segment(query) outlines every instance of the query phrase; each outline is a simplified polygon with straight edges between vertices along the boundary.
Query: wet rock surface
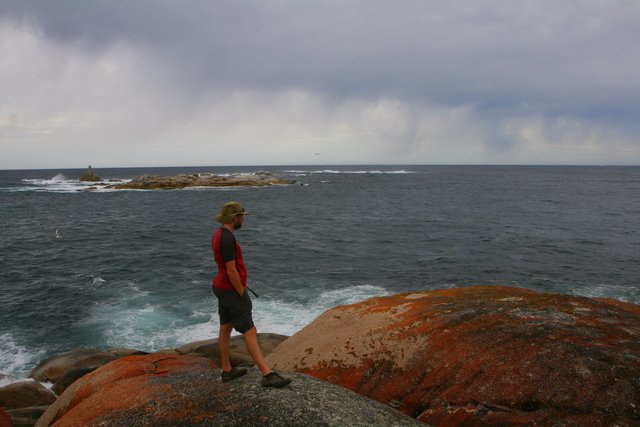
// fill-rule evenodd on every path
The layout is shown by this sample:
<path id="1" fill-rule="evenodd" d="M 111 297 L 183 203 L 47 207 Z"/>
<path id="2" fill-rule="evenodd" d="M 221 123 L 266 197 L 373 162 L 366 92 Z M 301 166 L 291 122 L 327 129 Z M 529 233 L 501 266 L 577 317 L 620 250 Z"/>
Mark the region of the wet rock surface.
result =
<path id="1" fill-rule="evenodd" d="M 66 390 L 38 421 L 37 426 L 62 425 L 120 425 L 135 426 L 152 425 L 175 426 L 343 426 L 395 425 L 400 426 L 423 425 L 399 412 L 379 403 L 319 379 L 292 372 L 292 384 L 282 389 L 265 388 L 260 385 L 261 376 L 258 370 L 250 369 L 247 375 L 227 383 L 220 382 L 220 372 L 211 361 L 202 356 L 151 355 L 126 357 L 113 362 L 83 377 Z"/>
<path id="2" fill-rule="evenodd" d="M 400 409 L 405 414 L 436 425 L 519 425 L 523 424 L 596 426 L 603 425 L 640 425 L 640 306 L 610 300 L 541 293 L 523 289 L 492 286 L 410 293 L 372 299 L 356 304 L 332 309 L 280 345 L 266 360 L 277 369 L 295 370 L 324 379 Z"/>

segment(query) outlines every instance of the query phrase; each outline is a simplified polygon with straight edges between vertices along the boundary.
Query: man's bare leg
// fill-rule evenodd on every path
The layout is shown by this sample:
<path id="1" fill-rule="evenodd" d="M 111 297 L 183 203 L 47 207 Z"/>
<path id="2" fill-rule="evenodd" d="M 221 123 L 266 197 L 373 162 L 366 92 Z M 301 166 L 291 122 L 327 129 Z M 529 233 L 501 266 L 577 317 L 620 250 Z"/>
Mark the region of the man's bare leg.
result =
<path id="1" fill-rule="evenodd" d="M 268 375 L 271 371 L 265 361 L 261 350 L 258 343 L 257 336 L 257 331 L 255 325 L 253 328 L 243 334 L 245 344 L 250 354 L 254 360 L 257 366 L 261 371 L 263 376 Z"/>
<path id="2" fill-rule="evenodd" d="M 220 326 L 218 344 L 220 356 L 220 360 L 222 367 L 222 371 L 231 371 L 232 367 L 230 361 L 230 336 L 233 328 L 231 322 Z"/>

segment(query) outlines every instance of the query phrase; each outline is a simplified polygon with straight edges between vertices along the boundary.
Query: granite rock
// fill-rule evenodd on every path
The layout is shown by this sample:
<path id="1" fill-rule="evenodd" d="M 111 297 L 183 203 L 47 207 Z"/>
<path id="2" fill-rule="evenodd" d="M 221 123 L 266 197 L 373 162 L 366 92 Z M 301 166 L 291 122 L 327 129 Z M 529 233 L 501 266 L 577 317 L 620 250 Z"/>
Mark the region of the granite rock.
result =
<path id="1" fill-rule="evenodd" d="M 63 354 L 53 356 L 41 362 L 30 372 L 29 377 L 41 382 L 56 382 L 69 370 L 78 368 L 89 369 L 94 369 L 118 358 L 126 355 L 137 354 L 148 354 L 137 350 L 127 349 L 102 350 L 94 349 L 76 349 Z"/>
<path id="2" fill-rule="evenodd" d="M 214 361 L 220 367 L 219 351 L 217 339 L 209 339 L 186 344 L 176 349 L 177 354 L 187 355 L 190 354 L 204 356 Z M 230 345 L 230 358 L 233 366 L 253 366 L 254 362 L 247 350 L 243 337 L 241 335 L 231 336 Z M 268 355 L 282 342 L 289 337 L 272 333 L 258 333 L 257 336 L 259 345 L 264 356 Z"/>
<path id="3" fill-rule="evenodd" d="M 56 399 L 55 394 L 41 384 L 35 381 L 20 381 L 22 382 L 13 383 L 0 388 L 0 407 L 6 410 L 10 410 L 34 406 L 47 405 L 53 403 Z"/>
<path id="4" fill-rule="evenodd" d="M 544 293 L 509 287 L 479 286 L 446 290 L 408 293 L 371 299 L 355 304 L 331 309 L 284 342 L 267 357 L 267 362 L 277 369 L 294 370 L 324 379 L 400 409 L 405 414 L 436 425 L 574 425 L 589 426 L 612 425 L 627 426 L 640 424 L 640 307 L 616 301 Z"/>
<path id="5" fill-rule="evenodd" d="M 72 368 L 64 372 L 60 377 L 55 383 L 52 389 L 58 395 L 62 394 L 71 384 L 83 376 L 95 370 L 98 366 L 94 367 L 86 368 L 82 367 L 76 368 Z"/>
<path id="6" fill-rule="evenodd" d="M 11 416 L 7 413 L 4 409 L 0 408 L 0 427 L 13 427 L 13 424 Z"/>
<path id="7" fill-rule="evenodd" d="M 282 389 L 265 388 L 260 385 L 261 376 L 258 370 L 250 369 L 247 375 L 226 383 L 220 382 L 220 372 L 209 359 L 198 356 L 148 355 L 126 357 L 110 363 L 83 377 L 66 390 L 38 421 L 37 426 L 61 425 L 86 426 L 109 425 L 144 426 L 151 425 L 174 426 L 318 426 L 423 425 L 404 414 L 345 389 L 309 376 L 292 373 L 292 384 Z"/>
<path id="8" fill-rule="evenodd" d="M 16 409 L 7 411 L 12 420 L 14 427 L 30 427 L 35 425 L 38 420 L 48 408 L 50 405 L 45 405 L 41 406 L 36 406 Z"/>

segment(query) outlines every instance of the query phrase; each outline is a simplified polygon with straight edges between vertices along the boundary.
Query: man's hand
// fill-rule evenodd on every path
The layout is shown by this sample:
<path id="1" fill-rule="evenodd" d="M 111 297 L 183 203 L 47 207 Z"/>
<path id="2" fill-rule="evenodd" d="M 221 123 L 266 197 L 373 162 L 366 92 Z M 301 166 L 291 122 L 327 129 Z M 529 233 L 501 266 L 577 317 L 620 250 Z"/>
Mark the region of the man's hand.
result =
<path id="1" fill-rule="evenodd" d="M 235 260 L 231 260 L 233 261 L 226 262 L 225 265 L 228 276 L 237 293 L 242 297 L 245 291 L 241 281 L 240 276 L 236 268 Z"/>

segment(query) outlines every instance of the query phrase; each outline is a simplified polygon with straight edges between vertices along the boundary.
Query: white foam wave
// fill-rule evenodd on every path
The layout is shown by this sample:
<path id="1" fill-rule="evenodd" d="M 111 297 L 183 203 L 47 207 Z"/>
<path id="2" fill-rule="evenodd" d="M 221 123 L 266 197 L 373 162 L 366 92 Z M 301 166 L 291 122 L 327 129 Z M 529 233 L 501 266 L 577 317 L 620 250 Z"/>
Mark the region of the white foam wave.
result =
<path id="1" fill-rule="evenodd" d="M 204 173 L 198 175 L 202 176 L 209 176 L 230 177 L 238 177 L 255 176 L 257 172 L 237 172 L 233 173 L 226 173 L 214 174 L 210 174 Z"/>
<path id="2" fill-rule="evenodd" d="M 254 299 L 254 320 L 260 331 L 277 333 L 285 335 L 293 335 L 326 311 L 337 306 L 352 304 L 373 297 L 390 295 L 388 291 L 381 287 L 369 285 L 363 285 L 346 288 L 326 291 L 308 303 L 304 304 L 282 300 Z"/>
<path id="3" fill-rule="evenodd" d="M 101 284 L 106 282 L 106 280 L 100 277 L 93 277 L 92 280 L 92 285 L 96 286 L 100 286 Z"/>
<path id="4" fill-rule="evenodd" d="M 42 192 L 65 193 L 74 193 L 84 191 L 107 192 L 117 191 L 118 190 L 103 188 L 110 183 L 107 179 L 99 182 L 86 182 L 75 179 L 69 179 L 63 174 L 58 174 L 50 179 L 23 179 L 24 186 L 9 188 L 6 190 L 14 192 L 27 191 Z M 126 183 L 132 181 L 129 179 L 120 179 L 117 183 Z"/>
<path id="5" fill-rule="evenodd" d="M 94 328 L 103 331 L 104 344 L 113 347 L 127 347 L 147 351 L 152 351 L 169 346 L 173 347 L 175 343 L 163 340 L 164 331 L 176 329 L 177 319 L 169 312 L 154 304 L 148 304 L 140 308 L 132 308 L 109 305 L 102 305 L 97 307 L 90 318 L 86 321 L 85 326 Z"/>
<path id="6" fill-rule="evenodd" d="M 220 186 L 190 186 L 192 187 L 187 187 L 179 189 L 179 191 L 223 191 L 221 192 L 228 191 L 240 191 L 246 189 L 246 187 L 240 187 L 226 186 L 228 187 Z M 135 191 L 157 191 L 155 190 L 132 190 Z"/>
<path id="7" fill-rule="evenodd" d="M 326 311 L 337 306 L 355 303 L 372 297 L 390 295 L 388 291 L 381 287 L 369 285 L 362 285 L 348 288 L 326 291 L 307 303 L 281 299 L 253 298 L 253 318 L 259 332 L 266 332 L 287 335 L 293 335 Z M 212 300 L 202 309 L 194 312 L 194 318 L 199 322 L 171 330 L 167 330 L 153 339 L 170 346 L 174 343 L 185 343 L 218 337 L 219 320 L 215 309 L 216 303 Z M 238 335 L 234 330 L 233 334 Z"/>
<path id="8" fill-rule="evenodd" d="M 167 348 L 174 348 L 186 343 L 218 337 L 219 324 L 215 299 L 213 296 L 192 306 L 190 314 L 183 314 L 170 308 L 151 303 L 144 304 L 136 308 L 125 305 L 103 304 L 95 307 L 91 317 L 85 322 L 84 326 L 94 331 L 103 331 L 104 345 L 115 347 L 126 347 L 146 351 L 155 351 Z M 271 299 L 263 297 L 253 299 L 254 309 L 254 320 L 259 332 L 267 332 L 291 335 L 297 332 L 325 311 L 339 305 L 351 304 L 371 297 L 389 295 L 384 288 L 368 285 L 364 285 L 323 292 L 309 302 L 303 303 L 293 299 Z"/>
<path id="9" fill-rule="evenodd" d="M 616 299 L 623 302 L 628 302 L 637 304 L 640 299 L 640 289 L 627 286 L 608 284 L 599 284 L 597 285 L 587 286 L 571 289 L 570 294 L 592 298 L 605 298 Z"/>
<path id="10" fill-rule="evenodd" d="M 285 170 L 284 173 L 305 174 L 411 174 L 415 172 L 405 170 L 380 170 L 376 169 L 368 170 L 344 170 L 325 169 L 321 170 Z"/>
<path id="11" fill-rule="evenodd" d="M 1 381 L 12 383 L 18 381 L 23 381 L 30 371 L 37 363 L 42 355 L 42 353 L 34 352 L 28 350 L 23 346 L 17 344 L 13 337 L 9 333 L 4 333 L 0 335 L 0 373 L 8 376 Z"/>
<path id="12" fill-rule="evenodd" d="M 205 314 L 203 313 L 190 317 L 194 320 L 198 320 L 198 322 L 177 328 L 177 329 L 170 331 L 166 331 L 158 336 L 159 342 L 172 343 L 176 343 L 179 345 L 196 341 L 204 340 L 213 338 L 217 338 L 219 325 L 218 317 L 212 305 L 212 308 L 210 312 Z"/>
<path id="13" fill-rule="evenodd" d="M 132 291 L 128 293 L 134 297 L 132 298 L 142 297 L 150 295 L 151 293 L 150 291 L 142 290 L 136 283 L 132 282 L 127 282 L 127 286 L 130 291 Z"/>

